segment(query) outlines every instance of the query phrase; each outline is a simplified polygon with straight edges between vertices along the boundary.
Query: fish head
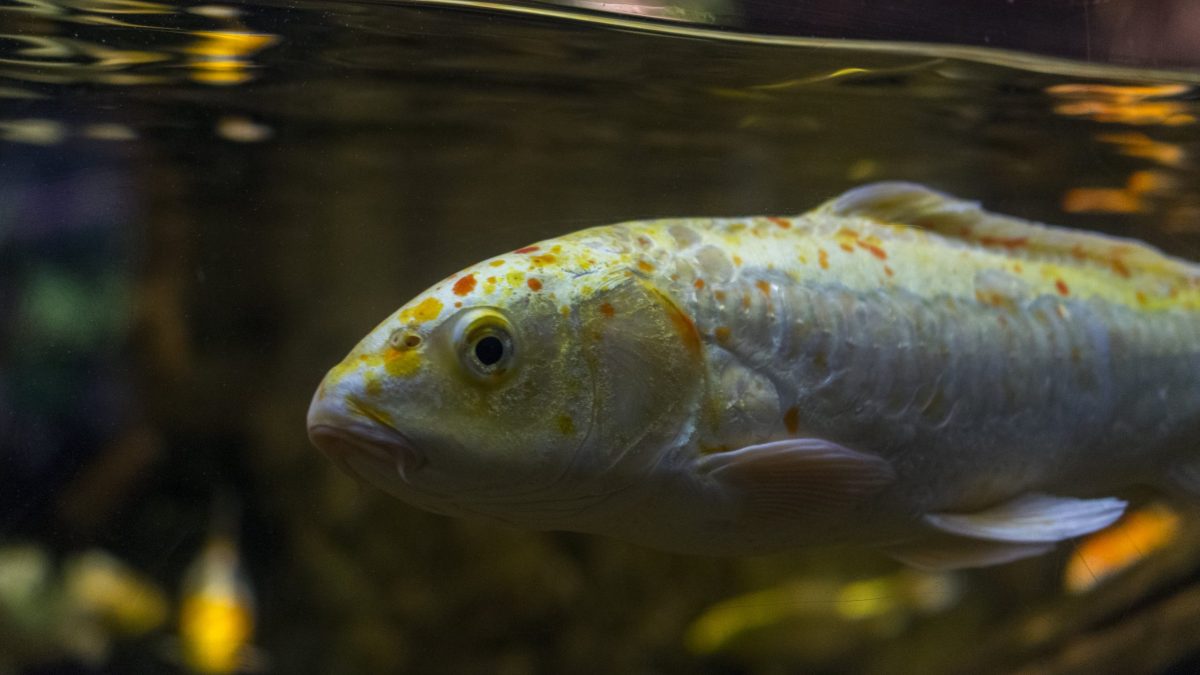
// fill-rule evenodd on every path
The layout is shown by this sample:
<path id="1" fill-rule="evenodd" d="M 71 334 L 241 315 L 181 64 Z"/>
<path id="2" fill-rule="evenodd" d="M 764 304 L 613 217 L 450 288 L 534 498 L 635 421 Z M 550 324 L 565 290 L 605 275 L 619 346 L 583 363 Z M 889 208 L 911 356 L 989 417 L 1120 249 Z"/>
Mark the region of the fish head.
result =
<path id="1" fill-rule="evenodd" d="M 699 342 L 693 325 L 666 296 L 641 279 L 622 271 L 619 258 L 601 262 L 602 252 L 590 250 L 587 274 L 568 267 L 521 267 L 521 261 L 484 261 L 418 296 L 370 332 L 322 381 L 308 413 L 309 438 L 345 471 L 415 506 L 446 515 L 481 515 L 540 529 L 581 529 L 579 515 L 635 481 L 656 464 L 660 453 L 686 424 L 686 405 L 697 388 Z M 488 279 L 509 279 L 509 283 L 480 283 Z"/>

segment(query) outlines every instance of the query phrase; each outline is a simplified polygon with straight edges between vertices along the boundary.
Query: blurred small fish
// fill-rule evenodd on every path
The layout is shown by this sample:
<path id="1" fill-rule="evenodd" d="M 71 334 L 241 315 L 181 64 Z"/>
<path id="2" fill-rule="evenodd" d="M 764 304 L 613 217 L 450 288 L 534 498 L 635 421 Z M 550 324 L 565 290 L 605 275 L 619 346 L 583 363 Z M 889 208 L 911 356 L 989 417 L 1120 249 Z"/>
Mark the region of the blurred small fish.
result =
<path id="1" fill-rule="evenodd" d="M 163 624 L 166 620 L 169 612 L 167 599 L 162 591 L 153 582 L 132 570 L 117 557 L 97 549 L 85 552 L 68 560 L 64 566 L 63 581 L 65 592 L 71 603 L 81 611 L 102 621 L 120 635 L 135 636 L 147 633 Z"/>
<path id="2" fill-rule="evenodd" d="M 809 576 L 777 586 L 724 600 L 706 609 L 687 629 L 685 640 L 689 650 L 697 654 L 735 651 L 738 645 L 769 632 L 781 631 L 777 641 L 797 649 L 809 659 L 834 659 L 865 642 L 890 638 L 900 633 L 914 617 L 940 613 L 953 607 L 962 596 L 962 581 L 951 573 L 929 573 L 903 569 L 895 573 L 857 580 L 824 576 Z"/>
<path id="3" fill-rule="evenodd" d="M 1156 503 L 1130 513 L 1112 527 L 1092 535 L 1081 542 L 1065 568 L 1063 581 L 1065 589 L 1073 593 L 1086 592 L 1122 571 L 1131 567 L 1173 541 L 1178 533 L 1180 525 L 1179 516 L 1165 504 Z"/>
<path id="4" fill-rule="evenodd" d="M 31 544 L 6 544 L 0 547 L 0 672 L 23 672 L 24 667 L 40 668 L 70 662 L 79 662 L 93 668 L 102 668 L 108 661 L 114 641 L 142 636 L 161 625 L 167 616 L 167 600 L 157 586 L 111 554 L 97 550 L 72 555 L 62 562 L 62 575 L 56 575 L 54 561 L 42 547 Z"/>
<path id="5" fill-rule="evenodd" d="M 236 540 L 236 521 L 227 500 L 218 500 L 218 510 L 213 531 L 198 557 L 189 568 L 184 577 L 179 615 L 179 635 L 176 647 L 178 660 L 189 670 L 196 673 L 219 674 L 262 670 L 265 664 L 263 654 L 251 644 L 255 626 L 255 603 L 251 587 L 242 566 Z"/>
<path id="6" fill-rule="evenodd" d="M 472 266 L 422 293 L 374 329 L 320 384 L 308 413 L 309 437 L 341 468 L 414 505 L 446 515 L 481 515 L 528 527 L 607 534 L 666 550 L 706 554 L 753 554 L 805 545 L 843 543 L 875 546 L 916 567 L 943 569 L 998 564 L 1047 552 L 1054 544 L 1106 528 L 1126 510 L 1121 492 L 1141 482 L 1185 494 L 1200 495 L 1200 266 L 1166 255 L 1140 242 L 1023 221 L 910 183 L 878 183 L 851 190 L 804 216 L 658 220 L 597 227 L 522 248 Z"/>

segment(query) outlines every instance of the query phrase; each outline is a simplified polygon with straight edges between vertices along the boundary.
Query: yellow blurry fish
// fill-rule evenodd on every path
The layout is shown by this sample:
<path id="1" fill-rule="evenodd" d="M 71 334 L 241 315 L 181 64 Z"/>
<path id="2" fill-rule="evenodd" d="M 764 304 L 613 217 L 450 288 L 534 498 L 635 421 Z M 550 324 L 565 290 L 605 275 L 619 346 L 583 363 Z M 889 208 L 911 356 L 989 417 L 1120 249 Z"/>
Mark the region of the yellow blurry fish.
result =
<path id="1" fill-rule="evenodd" d="M 882 183 L 855 189 L 803 216 L 646 221 L 593 228 L 523 248 L 472 266 L 418 296 L 373 330 L 322 381 L 308 413 L 309 437 L 343 469 L 414 505 L 443 514 L 485 516 L 528 527 L 602 533 L 667 550 L 708 554 L 750 554 L 809 544 L 843 542 L 879 546 L 915 566 L 948 568 L 994 564 L 1045 552 L 1057 542 L 1101 529 L 1119 518 L 1127 504 L 1113 495 L 1135 482 L 1195 492 L 1200 484 L 1200 268 L 1137 242 L 1025 222 L 907 183 Z"/>
<path id="2" fill-rule="evenodd" d="M 266 665 L 265 655 L 251 644 L 255 626 L 255 603 L 252 590 L 242 565 L 240 553 L 236 544 L 237 518 L 233 498 L 222 492 L 215 502 L 212 532 L 199 555 L 185 573 L 179 616 L 179 636 L 173 651 L 177 652 L 175 659 L 193 673 L 220 674 L 264 670 Z"/>
<path id="3" fill-rule="evenodd" d="M 1064 571 L 1063 580 L 1065 589 L 1073 593 L 1081 593 L 1090 590 L 1103 581 L 1132 566 L 1173 541 L 1178 533 L 1180 525 L 1179 516 L 1162 503 L 1155 503 L 1126 515 L 1122 520 L 1107 530 L 1091 535 L 1079 544 Z"/>
<path id="4" fill-rule="evenodd" d="M 902 569 L 891 574 L 855 580 L 819 575 L 808 575 L 777 586 L 723 600 L 706 609 L 687 629 L 685 641 L 689 650 L 696 654 L 736 651 L 739 643 L 771 631 L 779 632 L 777 643 L 789 649 L 797 649 L 811 661 L 822 655 L 825 661 L 840 657 L 869 641 L 892 638 L 903 631 L 912 619 L 921 614 L 935 614 L 949 609 L 959 601 L 963 590 L 960 580 L 951 573 L 931 573 Z"/>
<path id="5" fill-rule="evenodd" d="M 87 614 L 103 621 L 120 634 L 135 636 L 144 634 L 158 627 L 167 619 L 169 611 L 167 598 L 150 580 L 143 577 L 113 555 L 97 549 L 74 556 L 64 565 L 63 584 L 65 593 L 75 607 Z"/>

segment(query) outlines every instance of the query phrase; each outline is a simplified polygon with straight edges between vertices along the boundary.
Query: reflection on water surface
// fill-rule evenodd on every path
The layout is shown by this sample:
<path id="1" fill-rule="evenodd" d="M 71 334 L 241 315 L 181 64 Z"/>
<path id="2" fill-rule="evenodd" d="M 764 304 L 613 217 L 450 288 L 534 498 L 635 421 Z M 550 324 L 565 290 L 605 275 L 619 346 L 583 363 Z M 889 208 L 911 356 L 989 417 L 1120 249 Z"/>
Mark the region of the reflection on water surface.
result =
<path id="1" fill-rule="evenodd" d="M 1185 524 L 1152 560 L 1068 600 L 1061 584 L 1071 551 L 949 580 L 911 579 L 869 552 L 813 552 L 744 560 L 686 559 L 583 536 L 523 532 L 431 516 L 351 484 L 308 445 L 303 415 L 315 382 L 374 322 L 438 279 L 485 256 L 588 225 L 654 216 L 798 213 L 856 183 L 884 179 L 913 180 L 983 201 L 996 211 L 1145 239 L 1178 255 L 1200 259 L 1200 132 L 1196 73 L 1107 68 L 969 48 L 757 38 L 699 30 L 705 16 L 663 16 L 664 21 L 539 5 L 511 12 L 481 6 L 300 2 L 247 5 L 22 1 L 0 8 L 0 383 L 1 567 L 30 581 L 0 590 L 0 670 L 91 662 L 143 673 L 176 670 L 180 629 L 158 607 L 133 631 L 78 611 L 65 571 L 94 547 L 114 555 L 142 598 L 177 597 L 186 570 L 206 546 L 215 494 L 229 489 L 241 499 L 240 558 L 257 597 L 256 642 L 276 672 L 712 672 L 982 672 L 1032 666 L 1065 673 L 1056 653 L 1094 653 L 1106 641 L 1142 658 L 1130 666 L 1154 672 L 1188 657 L 1197 637 L 1170 629 L 1184 618 L 1200 545 Z M 1144 655 L 1125 626 L 1164 617 L 1172 648 Z M 62 639 L 64 626 L 83 626 L 90 643 Z M 828 639 L 804 640 L 815 624 Z"/>

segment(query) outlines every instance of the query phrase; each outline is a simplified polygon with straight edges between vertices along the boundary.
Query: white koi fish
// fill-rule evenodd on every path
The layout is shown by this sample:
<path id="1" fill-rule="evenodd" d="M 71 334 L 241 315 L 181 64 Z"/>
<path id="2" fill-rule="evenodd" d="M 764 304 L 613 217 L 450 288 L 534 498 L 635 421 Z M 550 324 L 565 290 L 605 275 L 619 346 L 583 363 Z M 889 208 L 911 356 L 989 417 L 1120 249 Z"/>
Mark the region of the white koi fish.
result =
<path id="1" fill-rule="evenodd" d="M 705 554 L 754 554 L 797 546 L 841 542 L 879 546 L 903 561 L 930 568 L 976 567 L 1030 556 L 1115 522 L 1127 504 L 1115 496 L 1136 483 L 1200 492 L 1200 268 L 1135 241 L 1023 222 L 912 184 L 883 183 L 853 190 L 805 215 L 791 218 L 671 219 L 597 227 L 529 246 L 470 267 L 420 295 L 373 330 L 321 383 L 308 414 L 309 437 L 342 468 L 411 504 L 442 514 L 486 516 L 522 526 L 606 534 L 666 550 Z"/>

